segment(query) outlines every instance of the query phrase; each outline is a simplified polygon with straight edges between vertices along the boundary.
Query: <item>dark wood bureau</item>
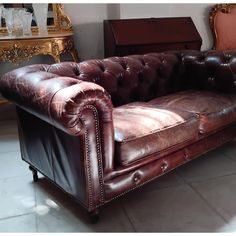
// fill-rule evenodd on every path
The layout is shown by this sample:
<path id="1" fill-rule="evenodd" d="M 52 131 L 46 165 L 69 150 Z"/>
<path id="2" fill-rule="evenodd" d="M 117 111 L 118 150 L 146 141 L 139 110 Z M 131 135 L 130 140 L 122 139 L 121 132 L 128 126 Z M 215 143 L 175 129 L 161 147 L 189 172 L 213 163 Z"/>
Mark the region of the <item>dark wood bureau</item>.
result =
<path id="1" fill-rule="evenodd" d="M 169 50 L 180 50 L 187 49 L 200 50 L 202 42 L 202 39 L 190 17 L 178 17 L 174 18 L 155 18 L 133 19 L 108 20 L 104 20 L 104 43 L 105 57 L 114 56 L 123 56 L 133 54 L 142 54 L 152 52 L 161 52 Z"/>

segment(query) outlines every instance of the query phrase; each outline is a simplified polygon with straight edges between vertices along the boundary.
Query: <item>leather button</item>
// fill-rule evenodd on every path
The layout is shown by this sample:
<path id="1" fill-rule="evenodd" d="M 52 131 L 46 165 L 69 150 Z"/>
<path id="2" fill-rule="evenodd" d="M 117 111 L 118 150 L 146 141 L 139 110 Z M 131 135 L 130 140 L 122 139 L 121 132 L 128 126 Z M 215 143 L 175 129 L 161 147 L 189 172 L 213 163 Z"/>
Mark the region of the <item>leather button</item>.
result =
<path id="1" fill-rule="evenodd" d="M 168 163 L 164 162 L 163 162 L 161 166 L 162 173 L 163 172 L 168 168 Z"/>
<path id="2" fill-rule="evenodd" d="M 236 79 L 233 83 L 234 86 L 236 86 Z"/>
<path id="3" fill-rule="evenodd" d="M 144 60 L 141 59 L 141 63 L 144 67 L 146 64 L 144 61 Z"/>
<path id="4" fill-rule="evenodd" d="M 184 150 L 184 158 L 185 160 L 189 160 L 189 155 L 187 150 Z"/>
<path id="5" fill-rule="evenodd" d="M 209 77 L 208 80 L 210 82 L 214 82 L 215 78 L 214 80 L 214 77 Z"/>
<path id="6" fill-rule="evenodd" d="M 75 76 L 79 76 L 80 75 L 80 71 L 76 68 L 75 67 L 74 72 Z"/>
<path id="7" fill-rule="evenodd" d="M 138 181 L 138 177 L 135 177 L 134 180 L 136 183 Z"/>
<path id="8" fill-rule="evenodd" d="M 140 177 L 138 173 L 136 173 L 133 180 L 135 184 L 138 184 L 140 180 Z"/>
<path id="9" fill-rule="evenodd" d="M 102 65 L 101 64 L 100 69 L 103 73 L 105 71 L 105 67 Z"/>
<path id="10" fill-rule="evenodd" d="M 122 68 L 125 70 L 127 69 L 127 65 L 123 63 L 121 63 Z"/>
<path id="11" fill-rule="evenodd" d="M 230 62 L 231 57 L 229 55 L 225 56 L 224 64 L 225 63 L 226 64 Z"/>

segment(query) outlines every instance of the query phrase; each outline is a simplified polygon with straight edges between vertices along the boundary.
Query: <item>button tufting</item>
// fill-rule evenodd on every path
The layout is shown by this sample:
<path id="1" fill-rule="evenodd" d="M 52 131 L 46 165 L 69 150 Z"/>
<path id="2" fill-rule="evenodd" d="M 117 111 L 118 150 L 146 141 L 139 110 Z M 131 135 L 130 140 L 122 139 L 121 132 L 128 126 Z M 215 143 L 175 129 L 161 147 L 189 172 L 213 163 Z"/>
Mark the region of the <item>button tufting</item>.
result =
<path id="1" fill-rule="evenodd" d="M 103 73 L 105 70 L 105 69 L 104 65 L 100 65 L 99 67 Z"/>
<path id="2" fill-rule="evenodd" d="M 127 69 L 127 65 L 125 63 L 121 63 L 122 68 L 125 70 Z"/>
<path id="3" fill-rule="evenodd" d="M 230 59 L 231 59 L 230 55 L 226 55 L 224 59 L 224 63 L 229 63 Z"/>
<path id="4" fill-rule="evenodd" d="M 75 68 L 74 70 L 74 74 L 77 76 L 81 75 L 80 74 L 80 72 L 78 68 Z"/>
<path id="5" fill-rule="evenodd" d="M 208 80 L 210 82 L 214 82 L 215 78 L 214 80 L 214 77 L 209 77 Z"/>
<path id="6" fill-rule="evenodd" d="M 168 163 L 164 162 L 163 162 L 161 166 L 162 173 L 163 172 L 168 168 Z"/>
<path id="7" fill-rule="evenodd" d="M 189 160 L 189 155 L 187 150 L 184 150 L 184 158 L 185 160 Z"/>
<path id="8" fill-rule="evenodd" d="M 145 66 L 146 64 L 143 59 L 140 59 L 142 65 Z"/>

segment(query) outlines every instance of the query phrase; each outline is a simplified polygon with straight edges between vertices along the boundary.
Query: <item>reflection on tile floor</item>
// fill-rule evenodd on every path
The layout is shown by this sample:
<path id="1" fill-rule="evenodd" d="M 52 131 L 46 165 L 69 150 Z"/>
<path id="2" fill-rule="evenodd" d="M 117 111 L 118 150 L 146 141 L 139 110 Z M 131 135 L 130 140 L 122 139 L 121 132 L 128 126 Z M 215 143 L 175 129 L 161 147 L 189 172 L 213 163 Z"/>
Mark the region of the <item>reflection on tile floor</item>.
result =
<path id="1" fill-rule="evenodd" d="M 51 183 L 41 176 L 40 181 L 36 183 L 32 182 L 32 177 L 27 164 L 21 160 L 16 122 L 15 120 L 0 120 L 0 232 L 236 232 L 236 206 L 235 202 L 236 196 L 236 141 L 231 142 L 193 161 L 131 193 L 101 208 L 101 218 L 99 223 L 95 225 L 91 224 L 84 209 L 78 205 L 65 194 Z"/>

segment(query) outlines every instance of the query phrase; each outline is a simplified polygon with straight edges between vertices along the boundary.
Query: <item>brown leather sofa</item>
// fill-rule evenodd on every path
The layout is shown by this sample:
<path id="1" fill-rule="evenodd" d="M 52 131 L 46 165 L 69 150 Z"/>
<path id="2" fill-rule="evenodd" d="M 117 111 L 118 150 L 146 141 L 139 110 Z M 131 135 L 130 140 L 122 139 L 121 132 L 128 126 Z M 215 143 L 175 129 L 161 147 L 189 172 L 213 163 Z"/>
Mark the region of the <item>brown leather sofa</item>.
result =
<path id="1" fill-rule="evenodd" d="M 84 206 L 95 219 L 98 215 L 98 208 L 104 204 L 125 194 L 226 142 L 232 140 L 236 135 L 236 51 L 219 52 L 215 51 L 202 52 L 196 51 L 182 51 L 108 58 L 103 60 L 92 60 L 79 63 L 67 62 L 51 65 L 32 65 L 17 69 L 4 75 L 0 81 L 0 91 L 8 99 L 17 104 L 19 134 L 22 157 L 29 165 L 34 174 L 34 179 L 37 180 L 37 170 L 39 171 Z"/>

